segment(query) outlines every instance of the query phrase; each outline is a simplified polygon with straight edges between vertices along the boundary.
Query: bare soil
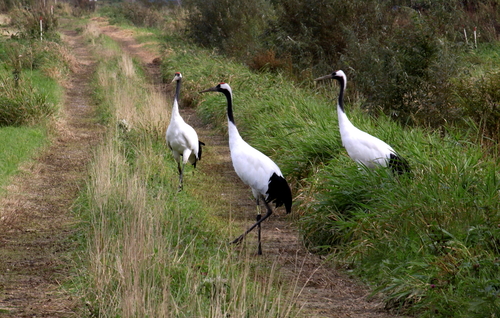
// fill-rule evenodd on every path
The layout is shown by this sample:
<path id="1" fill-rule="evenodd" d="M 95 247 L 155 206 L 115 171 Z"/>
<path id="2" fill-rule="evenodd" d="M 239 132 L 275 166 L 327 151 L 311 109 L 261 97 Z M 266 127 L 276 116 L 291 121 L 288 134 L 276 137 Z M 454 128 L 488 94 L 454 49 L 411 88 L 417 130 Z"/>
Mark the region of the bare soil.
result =
<path id="1" fill-rule="evenodd" d="M 63 35 L 79 60 L 79 65 L 69 82 L 64 110 L 64 120 L 58 127 L 57 138 L 52 145 L 17 177 L 8 188 L 8 193 L 0 202 L 0 317 L 81 317 L 85 310 L 80 300 L 74 299 L 61 285 L 72 273 L 71 253 L 76 248 L 71 237 L 75 233 L 74 225 L 77 221 L 71 213 L 71 207 L 87 174 L 86 166 L 90 159 L 91 150 L 99 141 L 102 129 L 92 121 L 93 109 L 90 103 L 89 78 L 95 63 L 82 37 L 72 30 L 66 30 Z M 331 267 L 319 256 L 307 252 L 301 242 L 295 225 L 279 211 L 263 224 L 263 244 L 264 258 L 279 265 L 279 270 L 286 280 L 297 283 L 298 301 L 304 317 L 395 317 L 383 309 L 384 305 L 377 298 L 369 299 L 369 289 L 344 273 Z M 239 180 L 233 171 L 226 139 L 197 117 L 195 110 L 187 108 L 181 110 L 184 119 L 196 128 L 202 141 L 206 143 L 203 159 L 197 168 L 208 174 L 212 173 L 226 179 L 226 187 L 213 194 L 227 198 L 229 205 L 251 224 L 255 218 L 255 208 L 250 189 Z M 102 32 L 119 43 L 124 51 L 141 60 L 151 79 L 152 85 L 162 85 L 158 60 L 162 56 L 159 52 L 136 42 L 131 31 L 108 25 L 103 19 L 96 19 Z"/>

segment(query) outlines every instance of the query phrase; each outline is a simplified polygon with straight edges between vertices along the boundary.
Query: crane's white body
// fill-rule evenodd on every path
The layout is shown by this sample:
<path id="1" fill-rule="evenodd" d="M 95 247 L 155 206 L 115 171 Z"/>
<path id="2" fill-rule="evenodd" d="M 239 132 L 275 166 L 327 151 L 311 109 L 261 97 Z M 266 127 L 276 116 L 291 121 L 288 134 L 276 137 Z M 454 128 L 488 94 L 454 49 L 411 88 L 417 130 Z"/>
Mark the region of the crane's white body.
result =
<path id="1" fill-rule="evenodd" d="M 184 121 L 179 112 L 178 103 L 175 98 L 173 106 L 170 123 L 166 132 L 166 141 L 168 146 L 172 151 L 174 157 L 177 162 L 180 162 L 180 156 L 182 156 L 182 163 L 185 164 L 190 163 L 194 165 L 198 159 L 197 155 L 199 151 L 199 142 L 197 133 L 191 126 Z"/>
<path id="2" fill-rule="evenodd" d="M 337 80 L 340 84 L 340 89 L 337 106 L 338 120 L 339 127 L 342 143 L 348 154 L 354 161 L 369 168 L 375 168 L 378 166 L 389 167 L 399 174 L 411 171 L 407 161 L 396 153 L 393 148 L 383 141 L 359 129 L 352 124 L 345 113 L 343 105 L 343 97 L 347 84 L 347 79 L 345 74 L 341 69 L 328 75 L 316 79 L 316 80 L 331 79 Z"/>
<path id="3" fill-rule="evenodd" d="M 396 155 L 396 154 L 392 147 L 383 141 L 359 129 L 352 124 L 347 117 L 344 111 L 337 105 L 339 127 L 342 143 L 348 154 L 353 160 L 369 168 L 375 168 L 377 165 L 385 167 L 387 166 L 391 154 Z"/>
<path id="4" fill-rule="evenodd" d="M 233 166 L 236 173 L 244 183 L 251 187 L 254 197 L 258 200 L 261 194 L 266 200 L 268 197 L 269 180 L 274 173 L 279 177 L 283 177 L 283 176 L 278 166 L 268 157 L 261 152 L 251 146 L 243 140 L 238 131 L 236 126 L 230 121 L 228 122 L 229 145 Z"/>
<path id="5" fill-rule="evenodd" d="M 224 82 L 212 88 L 202 91 L 203 92 L 215 91 L 223 93 L 226 97 L 227 101 L 227 111 L 228 125 L 229 145 L 233 166 L 236 173 L 244 183 L 250 186 L 258 207 L 261 198 L 268 212 L 262 218 L 258 208 L 257 221 L 245 233 L 233 241 L 233 243 L 239 243 L 251 231 L 258 226 L 258 254 L 262 255 L 261 242 L 261 223 L 273 213 L 268 203 L 274 201 L 277 207 L 284 205 L 287 213 L 291 213 L 292 199 L 291 190 L 287 182 L 283 176 L 278 166 L 268 157 L 244 141 L 240 135 L 234 121 L 232 106 L 232 91 L 230 86 Z"/>
<path id="6" fill-rule="evenodd" d="M 166 141 L 167 145 L 172 151 L 175 161 L 177 162 L 179 174 L 179 190 L 181 190 L 183 186 L 183 173 L 185 165 L 189 162 L 196 168 L 196 162 L 201 159 L 201 145 L 204 145 L 199 140 L 196 132 L 193 127 L 186 123 L 179 113 L 179 106 L 178 102 L 182 77 L 182 75 L 177 72 L 173 80 L 177 82 L 173 105 L 171 113 L 171 119 L 166 132 Z M 181 155 L 182 157 L 182 168 L 181 165 Z"/>

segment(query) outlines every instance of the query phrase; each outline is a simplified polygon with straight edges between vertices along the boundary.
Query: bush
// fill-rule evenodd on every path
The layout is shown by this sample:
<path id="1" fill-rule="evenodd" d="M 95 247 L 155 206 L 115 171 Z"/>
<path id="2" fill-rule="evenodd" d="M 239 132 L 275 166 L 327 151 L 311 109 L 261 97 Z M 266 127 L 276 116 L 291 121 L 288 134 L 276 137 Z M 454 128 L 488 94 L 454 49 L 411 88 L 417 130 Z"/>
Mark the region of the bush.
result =
<path id="1" fill-rule="evenodd" d="M 408 17 L 406 22 L 390 31 L 391 37 L 370 40 L 356 46 L 350 46 L 342 56 L 340 64 L 345 65 L 351 69 L 352 79 L 357 89 L 365 99 L 364 107 L 368 109 L 372 114 L 376 115 L 381 111 L 396 120 L 404 124 L 421 125 L 438 127 L 447 122 L 454 122 L 459 116 L 456 108 L 452 104 L 453 78 L 459 74 L 461 57 L 457 54 L 463 51 L 460 47 L 440 39 L 433 28 L 417 16 Z"/>
<path id="2" fill-rule="evenodd" d="M 16 77 L 20 77 L 23 70 L 30 70 L 28 71 L 41 70 L 47 76 L 54 79 L 64 80 L 69 72 L 76 64 L 74 55 L 69 52 L 66 47 L 55 42 L 33 40 L 14 40 L 0 44 L 0 58 L 3 62 L 3 66 Z"/>
<path id="3" fill-rule="evenodd" d="M 465 115 L 471 118 L 479 126 L 481 134 L 497 140 L 500 136 L 500 71 L 487 73 L 478 78 L 471 78 L 469 75 L 463 78 L 456 84 L 456 93 L 457 103 L 463 111 Z"/>
<path id="4" fill-rule="evenodd" d="M 240 0 L 236 1 L 224 0 L 190 0 L 187 4 L 190 9 L 190 13 L 187 19 L 187 32 L 190 38 L 200 45 L 207 47 L 215 47 L 232 56 L 245 57 L 248 52 L 255 52 L 260 47 L 259 38 L 263 32 L 269 20 L 273 18 L 274 12 L 268 0 Z"/>
<path id="5" fill-rule="evenodd" d="M 40 39 L 40 18 L 44 19 L 42 24 L 43 36 L 43 40 L 56 41 L 60 39 L 58 32 L 57 34 L 58 21 L 57 17 L 51 13 L 49 8 L 36 8 L 28 10 L 27 9 L 17 8 L 10 13 L 11 17 L 11 24 L 20 31 L 17 37 L 25 39 Z"/>
<path id="6" fill-rule="evenodd" d="M 46 118 L 56 113 L 57 109 L 56 105 L 48 101 L 48 95 L 42 93 L 30 84 L 19 85 L 14 79 L 4 77 L 0 79 L 0 126 L 8 126 L 31 125 L 37 123 Z"/>
<path id="7" fill-rule="evenodd" d="M 164 28 L 166 22 L 166 18 L 160 9 L 144 5 L 146 4 L 134 2 L 134 3 L 125 2 L 112 6 L 106 7 L 100 10 L 110 17 L 110 23 L 131 23 L 136 26 L 141 27 L 153 27 L 161 29 Z"/>
<path id="8" fill-rule="evenodd" d="M 2 72 L 0 72 L 0 126 L 12 125 L 16 126 L 23 125 L 31 125 L 43 121 L 57 112 L 61 96 L 61 90 L 56 81 L 62 81 L 66 79 L 74 61 L 73 55 L 68 52 L 65 47 L 55 42 L 45 41 L 28 37 L 23 39 L 17 38 L 0 43 L 0 58 L 2 62 Z"/>
<path id="9" fill-rule="evenodd" d="M 331 1 L 317 0 L 308 1 L 292 0 L 276 1 L 278 16 L 276 22 L 270 26 L 268 41 L 275 46 L 278 56 L 291 56 L 296 75 L 300 74 L 306 69 L 312 69 L 323 73 L 326 69 L 330 71 L 337 63 L 342 53 L 350 46 L 366 40 L 378 32 L 387 23 L 386 4 L 374 0 L 366 1 L 345 1 L 335 0 Z M 355 39 L 350 36 L 355 34 Z M 354 44 L 351 40 L 355 40 Z"/>

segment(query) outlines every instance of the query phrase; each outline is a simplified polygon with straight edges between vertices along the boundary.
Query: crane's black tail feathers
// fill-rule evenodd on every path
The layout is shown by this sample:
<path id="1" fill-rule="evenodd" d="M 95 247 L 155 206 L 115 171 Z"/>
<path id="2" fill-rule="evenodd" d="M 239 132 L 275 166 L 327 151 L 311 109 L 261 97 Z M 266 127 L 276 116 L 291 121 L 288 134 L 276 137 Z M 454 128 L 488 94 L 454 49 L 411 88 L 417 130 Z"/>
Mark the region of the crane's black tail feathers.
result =
<path id="1" fill-rule="evenodd" d="M 291 212 L 292 202 L 292 197 L 291 190 L 286 180 L 281 176 L 279 176 L 274 172 L 269 181 L 268 189 L 267 193 L 268 195 L 266 201 L 267 203 L 271 202 L 275 203 L 276 207 L 281 207 L 279 206 L 285 205 L 286 212 L 287 214 Z"/>
<path id="2" fill-rule="evenodd" d="M 201 160 L 202 152 L 202 146 L 206 146 L 204 145 L 206 144 L 200 141 L 199 142 L 199 150 L 197 156 L 197 158 L 192 165 L 193 165 L 194 168 L 196 168 L 196 165 L 197 161 Z"/>
<path id="3" fill-rule="evenodd" d="M 407 160 L 404 158 L 396 154 L 392 153 L 390 155 L 388 164 L 392 171 L 393 171 L 399 175 L 401 175 L 405 173 L 411 173 L 411 169 L 409 164 Z"/>
<path id="4" fill-rule="evenodd" d="M 201 160 L 202 154 L 202 146 L 205 146 L 205 142 L 204 144 L 203 142 L 199 141 L 199 147 L 198 156 L 198 160 Z"/>

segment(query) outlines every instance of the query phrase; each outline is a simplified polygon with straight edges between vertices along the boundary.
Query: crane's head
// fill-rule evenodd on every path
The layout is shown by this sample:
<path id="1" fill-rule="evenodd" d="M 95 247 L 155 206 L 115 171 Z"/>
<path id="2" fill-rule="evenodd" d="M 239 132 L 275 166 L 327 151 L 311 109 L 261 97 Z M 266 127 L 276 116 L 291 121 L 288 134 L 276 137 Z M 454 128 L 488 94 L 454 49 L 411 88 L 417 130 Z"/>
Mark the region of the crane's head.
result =
<path id="1" fill-rule="evenodd" d="M 180 72 L 176 72 L 173 80 L 171 81 L 173 82 L 177 82 L 181 80 L 182 78 L 182 74 Z"/>
<path id="2" fill-rule="evenodd" d="M 228 92 L 232 95 L 232 91 L 230 86 L 226 83 L 222 82 L 217 85 L 211 88 L 201 91 L 200 92 L 200 93 L 209 92 L 216 91 L 214 92 L 219 92 L 223 93 Z"/>
<path id="3" fill-rule="evenodd" d="M 330 74 L 314 79 L 316 81 L 318 81 L 328 79 L 333 79 L 337 80 L 342 84 L 344 85 L 344 90 L 347 82 L 347 81 L 345 73 L 341 70 L 337 70 Z"/>

